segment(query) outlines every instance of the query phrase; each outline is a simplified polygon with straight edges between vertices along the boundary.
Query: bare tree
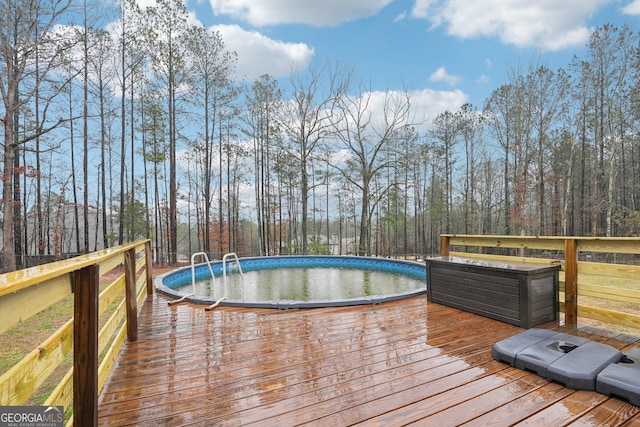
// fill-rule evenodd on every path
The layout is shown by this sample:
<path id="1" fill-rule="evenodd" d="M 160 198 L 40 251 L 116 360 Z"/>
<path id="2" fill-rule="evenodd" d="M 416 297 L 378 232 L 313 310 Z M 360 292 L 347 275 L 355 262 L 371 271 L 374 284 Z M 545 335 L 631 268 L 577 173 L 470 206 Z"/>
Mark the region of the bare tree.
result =
<path id="1" fill-rule="evenodd" d="M 178 239 L 177 232 L 178 224 L 177 203 L 178 197 L 176 152 L 179 137 L 178 120 L 179 113 L 178 109 L 181 86 L 187 84 L 189 77 L 186 65 L 187 47 L 186 39 L 188 34 L 189 26 L 187 21 L 188 15 L 184 2 L 180 0 L 158 0 L 155 7 L 150 7 L 146 10 L 145 35 L 147 44 L 150 48 L 151 61 L 155 82 L 160 90 L 164 93 L 167 109 L 169 148 L 169 230 L 168 234 L 169 242 L 170 262 L 177 262 Z"/>
<path id="2" fill-rule="evenodd" d="M 92 36 L 93 41 L 91 54 L 88 58 L 89 62 L 88 66 L 93 77 L 90 81 L 92 88 L 92 99 L 97 98 L 99 121 L 100 173 L 100 182 L 99 186 L 100 200 L 102 207 L 101 211 L 102 235 L 102 244 L 104 248 L 109 247 L 109 222 L 107 216 L 110 201 L 107 197 L 107 174 L 108 166 L 107 149 L 111 144 L 108 131 L 108 121 L 112 111 L 112 93 L 109 89 L 110 84 L 115 78 L 116 71 L 112 59 L 112 53 L 115 47 L 110 36 L 105 32 L 95 32 Z"/>
<path id="3" fill-rule="evenodd" d="M 237 55 L 226 50 L 221 35 L 216 32 L 209 31 L 204 28 L 196 28 L 190 33 L 189 48 L 193 90 L 197 105 L 202 109 L 203 117 L 201 129 L 203 129 L 202 142 L 197 142 L 201 147 L 201 158 L 203 175 L 202 179 L 203 215 L 203 248 L 206 253 L 211 252 L 211 207 L 213 200 L 215 161 L 216 154 L 214 141 L 216 134 L 222 135 L 222 116 L 236 96 L 238 91 L 233 87 L 230 77 L 235 67 Z M 222 142 L 218 146 L 218 161 L 219 218 L 218 231 L 219 249 L 222 253 L 222 242 L 223 220 L 221 177 L 222 173 Z"/>
<path id="4" fill-rule="evenodd" d="M 308 210 L 310 185 L 309 180 L 310 173 L 309 164 L 320 142 L 324 140 L 333 128 L 333 105 L 346 87 L 350 76 L 335 69 L 328 70 L 329 64 L 322 67 L 312 69 L 306 74 L 296 74 L 290 79 L 293 92 L 292 99 L 284 105 L 286 109 L 282 121 L 287 137 L 292 146 L 291 152 L 297 162 L 300 180 L 301 224 L 302 254 L 308 254 Z M 324 82 L 325 76 L 328 81 Z"/>
<path id="5" fill-rule="evenodd" d="M 445 209 L 445 233 L 451 233 L 451 210 L 453 206 L 453 170 L 457 159 L 454 153 L 454 147 L 458 144 L 461 131 L 459 116 L 454 113 L 447 110 L 437 116 L 433 121 L 433 127 L 430 133 L 437 150 L 441 155 L 441 159 L 444 163 L 445 189 L 446 202 Z"/>
<path id="6" fill-rule="evenodd" d="M 541 66 L 536 69 L 530 71 L 527 77 L 531 91 L 533 120 L 532 121 L 532 130 L 535 141 L 535 162 L 537 171 L 536 178 L 537 200 L 537 212 L 534 230 L 537 235 L 548 233 L 548 224 L 551 220 L 549 213 L 547 199 L 548 195 L 547 186 L 547 178 L 552 170 L 549 157 L 553 151 L 554 145 L 561 142 L 554 138 L 563 113 L 564 102 L 567 96 L 568 86 L 567 75 L 560 70 L 557 74 L 545 66 Z"/>
<path id="7" fill-rule="evenodd" d="M 20 217 L 19 203 L 14 192 L 16 183 L 14 171 L 17 151 L 21 145 L 32 140 L 58 126 L 60 121 L 39 124 L 36 128 L 21 130 L 19 120 L 20 110 L 30 102 L 47 76 L 55 66 L 57 58 L 68 45 L 55 40 L 49 32 L 70 6 L 71 2 L 66 0 L 50 1 L 28 0 L 30 1 L 10 0 L 0 3 L 0 72 L 2 76 L 0 87 L 5 112 L 1 120 L 4 128 L 4 142 L 2 146 L 4 166 L 2 196 L 4 201 L 3 210 L 3 239 L 2 270 L 11 271 L 16 269 L 15 231 L 14 224 Z M 42 54 L 38 61 L 38 67 L 34 68 L 36 51 Z"/>
<path id="8" fill-rule="evenodd" d="M 272 225 L 274 221 L 272 217 L 273 213 L 272 200 L 274 191 L 271 187 L 272 159 L 277 147 L 281 145 L 282 134 L 278 116 L 282 108 L 282 95 L 277 83 L 270 75 L 263 75 L 256 80 L 252 87 L 252 93 L 246 97 L 246 113 L 243 118 L 245 125 L 242 131 L 252 140 L 254 153 L 254 177 L 256 204 L 256 218 L 258 226 L 258 236 L 261 255 L 268 255 L 272 253 Z"/>
<path id="9" fill-rule="evenodd" d="M 335 121 L 335 134 L 341 144 L 349 153 L 344 165 L 340 167 L 339 172 L 347 181 L 360 191 L 361 204 L 360 209 L 359 242 L 357 253 L 362 255 L 371 253 L 370 238 L 372 213 L 382 197 L 390 188 L 376 185 L 380 171 L 390 166 L 389 158 L 384 154 L 390 143 L 402 135 L 402 129 L 411 125 L 410 92 L 397 92 L 389 91 L 383 94 L 363 90 L 358 96 L 345 93 L 337 99 L 337 112 L 339 120 Z"/>
<path id="10" fill-rule="evenodd" d="M 590 223 L 584 233 L 611 235 L 613 211 L 617 195 L 615 190 L 619 166 L 627 167 L 624 155 L 624 146 L 629 143 L 636 131 L 627 118 L 631 116 L 627 106 L 632 104 L 629 94 L 629 85 L 632 69 L 632 61 L 638 46 L 638 37 L 627 25 L 620 28 L 608 24 L 593 30 L 588 45 L 586 59 L 573 58 L 572 67 L 576 76 L 573 83 L 574 95 L 580 104 L 579 117 L 577 124 L 578 132 L 581 137 L 581 183 L 583 196 L 581 202 L 590 215 Z M 619 165 L 617 156 L 621 156 Z M 621 197 L 621 204 L 625 203 Z"/>
<path id="11" fill-rule="evenodd" d="M 531 159 L 531 153 L 529 149 L 531 134 L 531 121 L 530 108 L 523 83 L 522 76 L 516 76 L 514 82 L 504 85 L 493 91 L 489 99 L 485 102 L 484 113 L 492 135 L 504 152 L 503 165 L 503 196 L 504 234 L 510 234 L 513 230 L 523 234 L 526 222 L 524 210 L 526 203 L 529 167 Z"/>

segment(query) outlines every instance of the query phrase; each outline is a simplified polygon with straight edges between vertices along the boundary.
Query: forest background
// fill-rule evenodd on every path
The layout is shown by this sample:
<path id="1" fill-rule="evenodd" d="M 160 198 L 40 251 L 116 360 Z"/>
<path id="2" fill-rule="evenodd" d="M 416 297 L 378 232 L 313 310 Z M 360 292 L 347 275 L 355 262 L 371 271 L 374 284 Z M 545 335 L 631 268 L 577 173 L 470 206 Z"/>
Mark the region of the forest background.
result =
<path id="1" fill-rule="evenodd" d="M 584 55 L 573 57 L 567 68 L 551 69 L 540 57 L 514 69 L 480 106 L 465 104 L 432 117 L 421 117 L 412 104 L 414 90 L 372 91 L 349 65 L 327 57 L 292 75 L 286 87 L 269 74 L 247 83 L 232 78 L 238 55 L 226 49 L 222 35 L 193 23 L 181 0 L 157 0 L 156 5 L 141 9 L 132 0 L 113 7 L 120 16 L 112 28 L 101 28 L 99 15 L 88 3 L 66 0 L 7 0 L 0 5 L 0 69 L 3 106 L 2 183 L 2 271 L 10 271 L 39 262 L 91 251 L 142 238 L 152 238 L 156 263 L 174 263 L 194 252 L 206 251 L 212 259 L 233 251 L 241 256 L 319 253 L 373 255 L 436 254 L 441 233 L 529 235 L 634 236 L 640 234 L 640 35 L 627 26 L 604 25 L 593 30 Z"/>

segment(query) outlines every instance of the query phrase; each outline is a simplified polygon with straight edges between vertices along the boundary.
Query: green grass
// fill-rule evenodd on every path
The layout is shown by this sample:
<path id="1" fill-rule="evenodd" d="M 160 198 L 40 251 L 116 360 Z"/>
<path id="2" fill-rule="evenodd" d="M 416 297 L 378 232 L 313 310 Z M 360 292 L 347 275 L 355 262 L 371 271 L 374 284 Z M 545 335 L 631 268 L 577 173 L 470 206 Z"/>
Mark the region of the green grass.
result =
<path id="1" fill-rule="evenodd" d="M 73 316 L 73 296 L 69 296 L 28 319 L 19 323 L 12 328 L 0 335 L 0 375 L 5 373 L 32 351 Z M 71 354 L 60 365 L 38 390 L 26 401 L 24 405 L 42 405 L 50 394 L 73 364 L 73 358 Z"/>
<path id="2" fill-rule="evenodd" d="M 45 340 L 56 330 L 71 318 L 73 313 L 73 297 L 69 296 L 32 317 L 24 321 L 19 323 L 12 328 L 0 335 L 0 374 L 4 373 L 16 363 L 7 362 L 9 358 L 16 358 L 18 361 L 31 352 L 34 348 Z"/>
<path id="3" fill-rule="evenodd" d="M 19 351 L 15 351 L 11 349 L 6 350 L 8 351 L 0 351 L 0 373 L 3 373 L 7 371 L 17 363 L 24 357 L 23 353 Z"/>

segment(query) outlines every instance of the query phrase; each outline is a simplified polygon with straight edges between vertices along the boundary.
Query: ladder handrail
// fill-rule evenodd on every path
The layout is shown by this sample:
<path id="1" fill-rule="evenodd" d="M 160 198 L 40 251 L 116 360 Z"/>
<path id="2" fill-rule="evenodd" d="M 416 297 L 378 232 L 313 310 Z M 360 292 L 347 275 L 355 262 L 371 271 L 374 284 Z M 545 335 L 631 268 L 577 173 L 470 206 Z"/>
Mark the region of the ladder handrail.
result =
<path id="1" fill-rule="evenodd" d="M 192 284 L 192 288 L 194 296 L 195 294 L 195 265 L 194 261 L 196 256 L 200 255 L 204 256 L 204 258 L 206 262 L 211 275 L 212 282 L 216 281 L 215 280 L 215 277 L 212 269 L 210 261 L 206 252 L 199 252 L 192 254 L 191 259 Z"/>
<path id="2" fill-rule="evenodd" d="M 214 283 L 215 278 L 211 264 L 209 259 L 207 253 L 203 252 L 196 252 L 191 255 L 191 268 L 192 290 L 192 294 L 184 295 L 181 299 L 169 301 L 169 305 L 177 303 L 182 301 L 189 297 L 194 296 L 196 292 L 195 281 L 195 256 L 204 256 L 204 258 L 211 274 L 211 279 Z"/>
<path id="3" fill-rule="evenodd" d="M 168 301 L 169 305 L 180 302 L 192 296 L 195 296 L 196 291 L 195 280 L 195 258 L 198 256 L 203 256 L 206 262 L 208 268 L 211 274 L 212 286 L 215 285 L 215 276 L 209 259 L 207 253 L 203 252 L 196 252 L 191 255 L 191 269 L 192 289 L 192 293 L 184 296 L 177 300 Z M 242 280 L 244 283 L 244 277 L 241 265 L 240 264 L 239 259 L 236 253 L 228 253 L 223 256 L 222 263 L 223 287 L 226 288 L 226 266 L 227 258 L 234 257 Z M 207 310 L 212 309 L 219 305 L 227 297 L 223 296 L 213 304 L 205 309 Z"/>
<path id="4" fill-rule="evenodd" d="M 223 284 L 226 284 L 226 261 L 228 257 L 232 257 L 235 258 L 235 261 L 238 267 L 238 270 L 243 281 L 244 281 L 244 278 L 242 269 L 240 264 L 239 259 L 236 253 L 228 253 L 223 256 L 222 265 L 223 280 Z"/>
<path id="5" fill-rule="evenodd" d="M 234 257 L 242 280 L 244 283 L 244 278 L 241 266 L 238 257 L 235 253 L 228 253 L 223 256 L 221 267 L 222 268 L 223 280 L 223 287 L 226 291 L 226 261 L 228 257 Z M 226 299 L 224 295 L 223 297 L 219 299 L 211 305 L 205 308 L 206 311 L 211 310 L 219 305 L 222 301 Z M 241 291 L 244 291 L 243 287 Z"/>

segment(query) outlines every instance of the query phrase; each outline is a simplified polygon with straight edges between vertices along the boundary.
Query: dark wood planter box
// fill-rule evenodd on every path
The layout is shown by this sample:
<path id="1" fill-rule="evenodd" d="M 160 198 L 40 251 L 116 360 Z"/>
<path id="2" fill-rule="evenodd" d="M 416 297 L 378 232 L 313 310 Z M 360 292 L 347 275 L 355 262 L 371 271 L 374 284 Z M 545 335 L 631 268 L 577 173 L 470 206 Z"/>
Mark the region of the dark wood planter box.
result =
<path id="1" fill-rule="evenodd" d="M 510 262 L 492 262 L 456 257 L 438 257 L 427 259 L 427 296 L 429 301 L 460 309 L 525 328 L 529 328 L 544 322 L 556 320 L 559 309 L 558 298 L 558 273 L 561 265 L 546 265 Z"/>

